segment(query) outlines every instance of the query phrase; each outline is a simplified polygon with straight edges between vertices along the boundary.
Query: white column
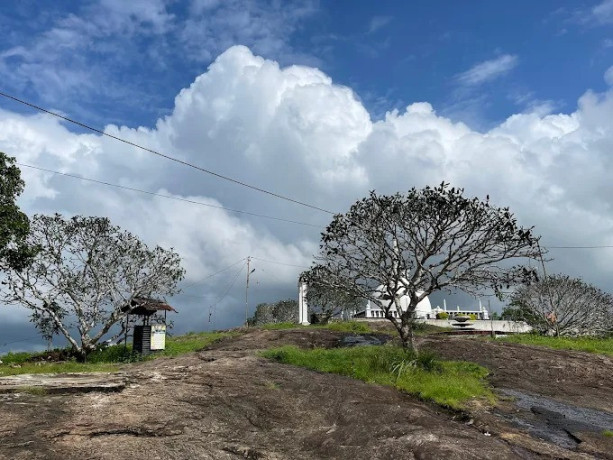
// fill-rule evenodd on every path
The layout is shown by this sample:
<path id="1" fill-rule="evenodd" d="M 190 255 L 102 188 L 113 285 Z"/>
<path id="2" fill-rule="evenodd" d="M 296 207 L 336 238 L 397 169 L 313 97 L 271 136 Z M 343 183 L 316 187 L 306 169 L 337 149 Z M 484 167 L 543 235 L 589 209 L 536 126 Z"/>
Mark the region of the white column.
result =
<path id="1" fill-rule="evenodd" d="M 306 298 L 307 292 L 307 283 L 301 281 L 299 284 L 299 300 L 298 298 L 299 306 L 299 314 L 298 319 L 300 324 L 305 325 L 309 325 L 310 323 L 308 319 L 308 303 Z"/>

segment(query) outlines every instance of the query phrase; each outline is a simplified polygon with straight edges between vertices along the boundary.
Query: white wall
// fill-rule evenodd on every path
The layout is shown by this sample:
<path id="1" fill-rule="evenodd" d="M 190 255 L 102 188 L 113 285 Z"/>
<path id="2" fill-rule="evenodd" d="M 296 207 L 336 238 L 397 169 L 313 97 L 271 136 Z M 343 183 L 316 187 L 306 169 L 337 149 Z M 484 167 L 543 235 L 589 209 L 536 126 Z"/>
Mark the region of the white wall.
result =
<path id="1" fill-rule="evenodd" d="M 477 320 L 475 321 L 469 321 L 470 326 L 473 330 L 486 331 L 491 331 L 493 325 L 494 331 L 505 332 L 512 332 L 516 333 L 525 332 L 530 332 L 533 328 L 523 321 L 510 321 L 496 320 L 492 321 L 486 320 Z M 460 327 L 454 327 L 455 320 L 429 319 L 418 319 L 417 321 L 440 327 L 453 327 L 459 331 Z"/>

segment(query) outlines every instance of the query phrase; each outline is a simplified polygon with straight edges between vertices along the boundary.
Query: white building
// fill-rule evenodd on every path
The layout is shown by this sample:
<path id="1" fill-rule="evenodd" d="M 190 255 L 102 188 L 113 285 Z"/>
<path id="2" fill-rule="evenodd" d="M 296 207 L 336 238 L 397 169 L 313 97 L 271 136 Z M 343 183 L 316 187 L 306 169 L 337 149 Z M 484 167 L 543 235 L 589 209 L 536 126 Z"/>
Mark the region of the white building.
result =
<path id="1" fill-rule="evenodd" d="M 479 307 L 477 310 L 463 309 L 459 306 L 454 309 L 447 309 L 446 301 L 444 299 L 443 304 L 443 309 L 438 306 L 432 310 L 433 315 L 429 318 L 436 318 L 437 313 L 447 313 L 450 317 L 457 316 L 466 316 L 475 315 L 478 319 L 485 320 L 489 320 L 489 315 L 488 310 L 484 307 L 479 299 Z"/>
<path id="2" fill-rule="evenodd" d="M 385 313 L 383 309 L 378 306 L 375 302 L 368 301 L 364 309 L 356 312 L 353 316 L 355 318 L 368 318 L 370 319 L 385 318 Z M 415 312 L 415 318 L 434 318 L 430 301 L 427 296 L 423 300 L 418 303 Z M 405 311 L 408 307 L 410 302 L 409 296 L 404 295 L 400 297 L 400 307 L 401 311 Z M 393 317 L 399 317 L 399 314 L 397 310 L 397 306 L 394 303 L 389 310 Z"/>
<path id="3" fill-rule="evenodd" d="M 416 306 L 415 315 L 415 319 L 436 319 L 437 313 L 446 312 L 450 317 L 459 316 L 467 316 L 474 315 L 479 319 L 485 320 L 489 319 L 488 311 L 482 305 L 479 300 L 479 309 L 474 310 L 462 308 L 458 306 L 454 309 L 447 309 L 446 300 L 443 301 L 443 309 L 439 306 L 432 308 L 429 298 L 427 296 Z M 355 311 L 351 316 L 354 318 L 377 319 L 385 319 L 385 312 L 374 302 L 368 301 L 363 309 Z M 308 311 L 308 304 L 306 299 L 306 295 L 308 287 L 306 283 L 300 280 L 298 284 L 299 290 L 299 308 L 298 317 L 299 323 L 305 325 L 309 324 Z M 402 312 L 407 309 L 410 302 L 409 296 L 404 295 L 400 297 L 400 308 Z M 392 305 L 390 311 L 393 317 L 399 317 L 396 305 Z M 381 285 L 379 291 L 383 290 Z"/>

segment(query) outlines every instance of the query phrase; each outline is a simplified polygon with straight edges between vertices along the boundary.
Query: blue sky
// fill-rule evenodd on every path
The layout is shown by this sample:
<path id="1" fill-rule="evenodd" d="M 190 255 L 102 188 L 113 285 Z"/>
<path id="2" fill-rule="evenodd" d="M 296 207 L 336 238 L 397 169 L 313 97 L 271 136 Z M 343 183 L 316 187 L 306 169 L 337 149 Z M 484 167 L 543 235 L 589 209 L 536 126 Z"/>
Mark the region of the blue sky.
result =
<path id="1" fill-rule="evenodd" d="M 482 130 L 514 113 L 538 106 L 550 111 L 574 110 L 577 98 L 588 88 L 600 91 L 606 87 L 602 77 L 613 58 L 613 13 L 610 1 L 553 1 L 481 2 L 429 1 L 402 2 L 340 1 L 253 2 L 225 1 L 121 2 L 112 0 L 97 2 L 58 1 L 42 4 L 38 1 L 4 2 L 0 5 L 0 26 L 3 35 L 0 70 L 5 89 L 24 95 L 31 99 L 87 118 L 94 123 L 152 124 L 161 115 L 169 113 L 177 92 L 191 83 L 222 51 L 234 44 L 245 44 L 257 54 L 286 65 L 299 63 L 318 67 L 340 84 L 350 86 L 363 101 L 374 119 L 418 101 L 429 101 L 438 112 Z M 477 66 L 490 64 L 490 72 Z"/>
<path id="2" fill-rule="evenodd" d="M 545 246 L 613 245 L 613 43 L 613 0 L 573 1 L 395 1 L 370 1 L 118 0 L 0 2 L 0 90 L 63 113 L 105 131 L 237 179 L 339 213 L 373 189 L 385 194 L 448 181 L 472 196 L 489 196 L 496 205 L 509 206 L 523 226 L 534 226 Z M 113 188 L 22 167 L 26 188 L 19 204 L 27 214 L 102 215 L 150 243 L 177 249 L 187 270 L 185 293 L 171 300 L 177 308 L 176 331 L 237 326 L 244 318 L 244 286 L 231 270 L 218 277 L 208 276 L 252 255 L 255 269 L 251 310 L 259 302 L 296 296 L 296 277 L 312 260 L 329 216 L 254 192 L 90 133 L 0 98 L 0 150 L 27 164 L 217 206 L 209 208 Z M 609 250 L 552 250 L 548 271 L 569 273 L 613 292 L 613 259 Z M 0 344 L 35 334 L 24 309 L 0 307 Z M 225 211 L 219 206 L 309 223 L 315 227 L 295 225 Z M 461 298 L 462 307 L 470 307 L 471 299 Z M 432 303 L 442 303 L 442 293 Z"/>

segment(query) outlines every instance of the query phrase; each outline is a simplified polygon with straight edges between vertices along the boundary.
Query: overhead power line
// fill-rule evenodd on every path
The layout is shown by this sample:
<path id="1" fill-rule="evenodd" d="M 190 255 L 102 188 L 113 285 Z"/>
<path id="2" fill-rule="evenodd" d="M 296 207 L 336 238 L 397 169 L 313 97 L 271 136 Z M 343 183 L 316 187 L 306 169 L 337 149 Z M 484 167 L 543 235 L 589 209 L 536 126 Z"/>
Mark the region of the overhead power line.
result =
<path id="1" fill-rule="evenodd" d="M 287 266 L 291 267 L 302 268 L 311 268 L 307 266 L 306 266 L 291 264 L 275 261 L 268 260 L 252 256 L 252 259 L 257 260 L 262 262 L 266 262 L 274 264 Z"/>
<path id="2" fill-rule="evenodd" d="M 233 209 L 222 206 L 218 206 L 205 203 L 198 201 L 158 193 L 149 191 L 90 178 L 40 167 L 18 162 L 14 163 L 19 166 L 46 172 L 66 177 L 77 179 L 111 187 L 132 191 L 173 200 L 180 201 L 216 209 L 220 209 L 231 212 L 263 218 L 289 223 L 318 228 L 322 226 L 303 222 L 287 219 L 255 213 L 247 211 Z"/>
<path id="3" fill-rule="evenodd" d="M 40 336 L 33 336 L 31 337 L 25 338 L 17 340 L 10 341 L 0 344 L 0 347 L 4 347 L 11 344 L 22 342 L 30 340 L 40 339 Z"/>
<path id="4" fill-rule="evenodd" d="M 209 323 L 210 321 L 211 315 L 212 315 L 217 305 L 219 305 L 226 297 L 238 279 L 240 274 L 242 273 L 244 267 L 246 266 L 241 266 L 240 270 L 237 272 L 234 278 L 225 291 L 221 297 L 215 303 L 210 305 L 209 308 Z"/>
<path id="5" fill-rule="evenodd" d="M 296 204 L 326 213 L 334 215 L 335 213 L 329 210 L 286 196 L 265 189 L 213 171 L 193 164 L 175 157 L 141 145 L 123 138 L 113 135 L 84 123 L 52 111 L 4 92 L 0 91 L 0 96 L 19 103 L 73 124 L 96 133 L 102 135 L 152 154 L 216 177 L 259 192 Z"/>

